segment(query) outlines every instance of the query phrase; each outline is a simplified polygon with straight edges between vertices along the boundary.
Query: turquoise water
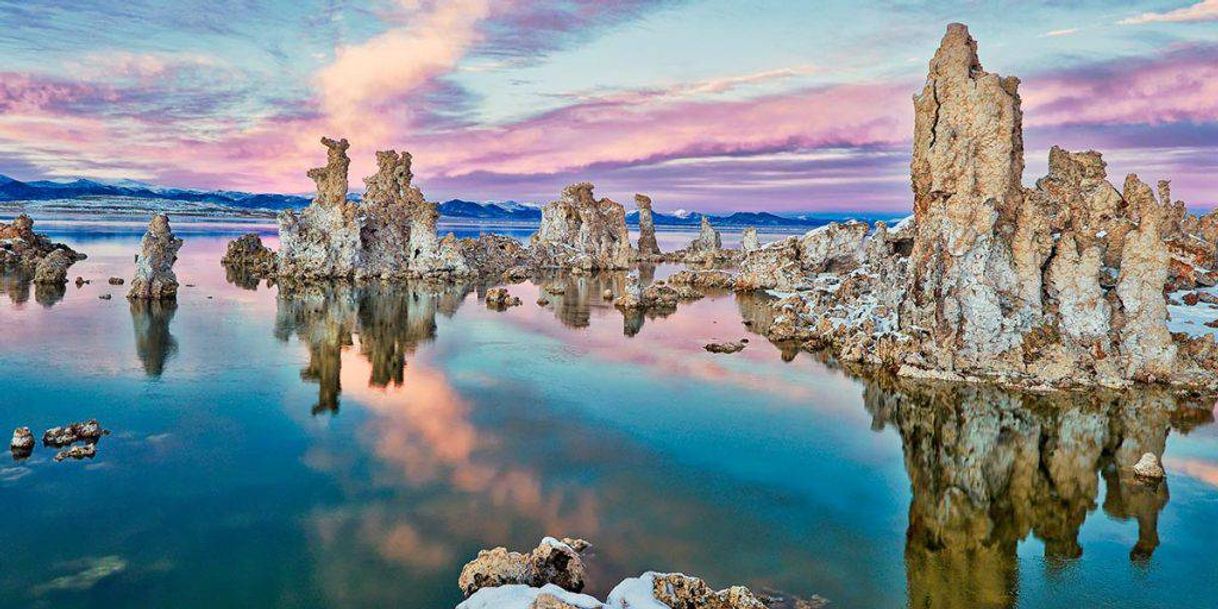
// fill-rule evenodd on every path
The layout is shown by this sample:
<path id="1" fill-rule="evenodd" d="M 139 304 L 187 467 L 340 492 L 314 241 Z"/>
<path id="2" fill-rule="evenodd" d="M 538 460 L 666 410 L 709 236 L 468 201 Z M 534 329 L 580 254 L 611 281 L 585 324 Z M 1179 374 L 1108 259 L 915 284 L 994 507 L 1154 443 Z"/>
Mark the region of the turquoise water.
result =
<path id="1" fill-rule="evenodd" d="M 0 429 L 46 427 L 95 416 L 110 430 L 92 461 L 54 463 L 50 448 L 0 466 L 0 607 L 451 607 L 461 599 L 455 582 L 461 565 L 485 547 L 532 548 L 543 535 L 586 537 L 594 543 L 588 591 L 601 596 L 620 579 L 651 568 L 698 574 L 713 583 L 828 597 L 835 607 L 1206 607 L 1218 602 L 1218 439 L 1211 404 L 1184 403 L 1157 393 L 1035 398 L 979 388 L 925 387 L 851 375 L 829 361 L 772 345 L 740 323 L 764 314 L 755 301 L 721 293 L 686 305 L 667 317 L 626 319 L 599 296 L 622 277 L 561 278 L 569 290 L 546 308 L 537 305 L 540 288 L 529 283 L 509 287 L 526 304 L 501 312 L 486 309 L 474 289 L 379 286 L 291 291 L 230 283 L 218 262 L 226 241 L 244 228 L 216 224 L 176 227 L 187 241 L 176 269 L 183 287 L 176 306 L 134 306 L 105 277 L 130 277 L 140 232 L 133 226 L 52 226 L 55 237 L 90 255 L 69 272 L 93 280 L 80 289 L 38 290 L 11 276 L 0 282 Z M 1146 451 L 1163 453 L 1169 481 L 1156 489 L 1139 485 L 1114 465 Z M 750 337 L 749 347 L 734 356 L 706 353 L 705 341 Z"/>

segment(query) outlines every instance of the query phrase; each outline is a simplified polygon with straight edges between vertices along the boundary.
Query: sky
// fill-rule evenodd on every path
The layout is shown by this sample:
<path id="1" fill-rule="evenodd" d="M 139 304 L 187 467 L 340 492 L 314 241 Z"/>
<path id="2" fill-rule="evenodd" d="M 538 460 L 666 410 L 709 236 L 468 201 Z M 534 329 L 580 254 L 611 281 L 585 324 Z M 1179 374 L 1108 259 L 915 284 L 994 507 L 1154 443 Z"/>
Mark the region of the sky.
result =
<path id="1" fill-rule="evenodd" d="M 287 193 L 312 192 L 306 169 L 325 163 L 321 135 L 350 139 L 352 188 L 373 172 L 375 150 L 392 148 L 413 153 L 416 182 L 430 199 L 550 201 L 570 182 L 592 181 L 599 195 L 629 202 L 635 192 L 648 193 L 659 210 L 902 213 L 912 206 L 908 172 L 913 120 L 912 95 L 921 90 L 929 61 L 949 22 L 968 23 L 986 70 L 1021 77 L 1028 185 L 1045 172 L 1050 146 L 1103 151 L 1114 183 L 1133 171 L 1146 180 L 1172 179 L 1174 195 L 1199 211 L 1218 205 L 1218 0 L 961 2 L 754 0 L 385 0 L 362 2 L 335 0 L 126 0 L 0 0 L 0 173 L 22 180 L 82 177 L 140 180 L 167 186 Z"/>

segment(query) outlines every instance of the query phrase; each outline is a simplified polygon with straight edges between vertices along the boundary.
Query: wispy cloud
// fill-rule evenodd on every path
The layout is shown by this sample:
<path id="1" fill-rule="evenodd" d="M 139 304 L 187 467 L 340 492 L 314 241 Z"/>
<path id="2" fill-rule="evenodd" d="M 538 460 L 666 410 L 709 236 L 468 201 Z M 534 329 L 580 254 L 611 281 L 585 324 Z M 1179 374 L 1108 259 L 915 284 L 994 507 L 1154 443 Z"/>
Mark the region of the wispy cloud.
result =
<path id="1" fill-rule="evenodd" d="M 1180 23 L 1214 21 L 1218 20 L 1218 0 L 1202 0 L 1204 1 L 1182 8 L 1165 12 L 1148 12 L 1119 21 L 1118 23 L 1124 25 L 1133 25 L 1153 23 Z"/>
<path id="2" fill-rule="evenodd" d="M 1075 34 L 1079 32 L 1081 28 L 1070 28 L 1066 29 L 1062 29 L 1054 30 L 1044 33 L 1039 37 L 1056 37 L 1067 36 Z"/>

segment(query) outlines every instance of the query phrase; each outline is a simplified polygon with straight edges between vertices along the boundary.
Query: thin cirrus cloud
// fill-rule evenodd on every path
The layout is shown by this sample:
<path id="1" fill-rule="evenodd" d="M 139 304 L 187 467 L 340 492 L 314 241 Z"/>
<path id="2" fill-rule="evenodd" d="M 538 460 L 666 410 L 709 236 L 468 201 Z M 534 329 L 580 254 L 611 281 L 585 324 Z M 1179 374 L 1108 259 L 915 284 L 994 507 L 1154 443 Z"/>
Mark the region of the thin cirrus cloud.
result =
<path id="1" fill-rule="evenodd" d="M 1218 20 L 1218 0 L 1203 0 L 1203 1 L 1189 6 L 1166 12 L 1148 12 L 1119 21 L 1118 23 L 1124 25 L 1136 25 L 1154 23 L 1184 23 L 1214 21 Z"/>

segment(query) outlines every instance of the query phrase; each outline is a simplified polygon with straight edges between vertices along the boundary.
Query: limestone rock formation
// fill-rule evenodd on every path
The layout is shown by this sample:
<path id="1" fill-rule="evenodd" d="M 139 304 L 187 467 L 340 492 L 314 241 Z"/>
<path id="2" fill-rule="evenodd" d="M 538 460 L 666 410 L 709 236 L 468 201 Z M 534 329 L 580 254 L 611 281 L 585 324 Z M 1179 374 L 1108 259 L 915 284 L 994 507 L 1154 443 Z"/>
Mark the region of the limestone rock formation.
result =
<path id="1" fill-rule="evenodd" d="M 640 194 L 635 194 L 635 201 L 638 208 L 638 221 L 639 227 L 638 252 L 641 257 L 657 256 L 662 253 L 657 243 L 652 210 L 652 200 L 647 196 Z"/>
<path id="2" fill-rule="evenodd" d="M 225 267 L 242 271 L 256 278 L 265 278 L 274 276 L 277 272 L 278 260 L 275 252 L 264 246 L 258 234 L 254 233 L 247 233 L 229 242 L 221 262 Z"/>
<path id="3" fill-rule="evenodd" d="M 34 222 L 27 214 L 21 214 L 10 223 L 0 222 L 0 270 L 14 270 L 26 273 L 36 273 L 38 267 L 44 259 L 56 252 L 61 252 L 44 273 L 47 278 L 57 273 L 57 269 L 66 262 L 68 267 L 75 262 L 87 258 L 84 254 L 75 251 L 61 243 L 55 243 L 45 236 L 34 232 Z M 42 283 L 64 283 L 55 281 Z M 66 282 L 66 266 L 64 266 Z"/>
<path id="4" fill-rule="evenodd" d="M 648 572 L 637 578 L 627 579 L 617 586 L 607 597 L 607 604 L 611 607 L 652 606 L 643 604 L 646 597 L 639 592 L 648 591 L 652 599 L 668 607 L 686 609 L 766 609 L 766 605 L 745 587 L 736 586 L 716 591 L 699 578 L 677 573 L 662 573 Z"/>
<path id="5" fill-rule="evenodd" d="M 535 587 L 553 584 L 565 590 L 579 593 L 584 587 L 585 569 L 578 551 L 568 544 L 548 536 L 533 550 L 527 554 L 511 552 L 502 547 L 480 551 L 477 557 L 463 567 L 457 584 L 467 597 L 482 588 L 518 584 Z"/>
<path id="6" fill-rule="evenodd" d="M 782 291 L 792 291 L 809 284 L 812 276 L 825 272 L 842 273 L 852 271 L 863 262 L 865 242 L 869 229 L 868 224 L 857 221 L 850 221 L 845 223 L 833 223 L 808 231 L 801 237 L 788 237 L 761 247 L 743 250 L 737 286 L 738 290 L 765 289 L 774 289 Z"/>
<path id="7" fill-rule="evenodd" d="M 625 221 L 625 212 L 621 205 L 609 199 L 594 199 L 593 185 L 585 182 L 572 185 L 565 188 L 560 199 L 547 204 L 542 210 L 541 224 L 537 233 L 532 236 L 530 255 L 537 266 L 548 268 L 613 269 L 629 268 L 633 254 Z"/>
<path id="8" fill-rule="evenodd" d="M 360 235 L 357 204 L 347 200 L 349 158 L 346 153 L 350 145 L 345 138 L 337 141 L 323 137 L 321 142 L 328 150 L 326 166 L 308 170 L 308 175 L 317 185 L 317 194 L 312 203 L 298 214 L 292 210 L 283 211 L 278 218 L 281 245 L 279 253 L 279 275 L 304 279 L 352 277 L 359 266 Z"/>
<path id="9" fill-rule="evenodd" d="M 67 270 L 76 260 L 71 253 L 62 249 L 57 249 L 52 251 L 47 255 L 39 260 L 36 266 L 33 280 L 35 284 L 52 285 L 62 285 L 67 283 Z"/>
<path id="10" fill-rule="evenodd" d="M 508 274 L 512 280 L 521 280 L 528 277 L 528 269 L 524 266 L 528 259 L 528 252 L 518 240 L 503 235 L 485 234 L 476 238 L 462 238 L 459 244 L 460 252 L 471 271 L 487 278 L 498 277 Z"/>
<path id="11" fill-rule="evenodd" d="M 760 246 L 758 239 L 757 231 L 755 227 L 746 227 L 742 233 L 741 244 L 741 251 L 747 253 L 758 249 Z"/>
<path id="12" fill-rule="evenodd" d="M 485 301 L 487 307 L 496 310 L 504 310 L 513 306 L 518 306 L 522 303 L 519 298 L 511 295 L 506 288 L 500 287 L 496 287 L 488 290 L 486 294 Z"/>
<path id="13" fill-rule="evenodd" d="M 1034 325 L 1038 312 L 1038 262 L 1031 235 L 1013 229 L 1027 212 L 1020 182 L 1023 168 L 1022 116 L 1016 78 L 1005 78 L 983 71 L 977 55 L 977 46 L 964 25 L 951 24 L 932 62 L 923 92 L 915 98 L 915 127 L 912 169 L 916 234 L 910 267 L 910 293 L 902 309 L 901 329 L 926 334 L 928 367 L 950 370 L 995 360 L 1013 352 Z"/>
<path id="14" fill-rule="evenodd" d="M 699 234 L 695 237 L 687 248 L 687 252 L 694 254 L 701 254 L 717 252 L 722 249 L 722 243 L 720 233 L 712 227 L 707 217 L 703 216 L 701 220 Z"/>
<path id="15" fill-rule="evenodd" d="M 10 450 L 14 459 L 23 459 L 29 457 L 35 446 L 35 441 L 33 435 L 28 427 L 19 427 L 14 430 L 10 443 Z"/>
<path id="16" fill-rule="evenodd" d="M 96 419 L 88 420 L 50 428 L 45 431 L 42 439 L 43 445 L 51 447 L 64 447 L 79 441 L 94 442 L 110 432 L 102 427 Z"/>
<path id="17" fill-rule="evenodd" d="M 137 258 L 137 268 L 128 293 L 128 299 L 171 299 L 176 298 L 178 283 L 172 268 L 177 259 L 177 253 L 184 242 L 172 233 L 167 216 L 163 214 L 158 214 L 153 217 L 141 242 L 141 251 Z"/>

